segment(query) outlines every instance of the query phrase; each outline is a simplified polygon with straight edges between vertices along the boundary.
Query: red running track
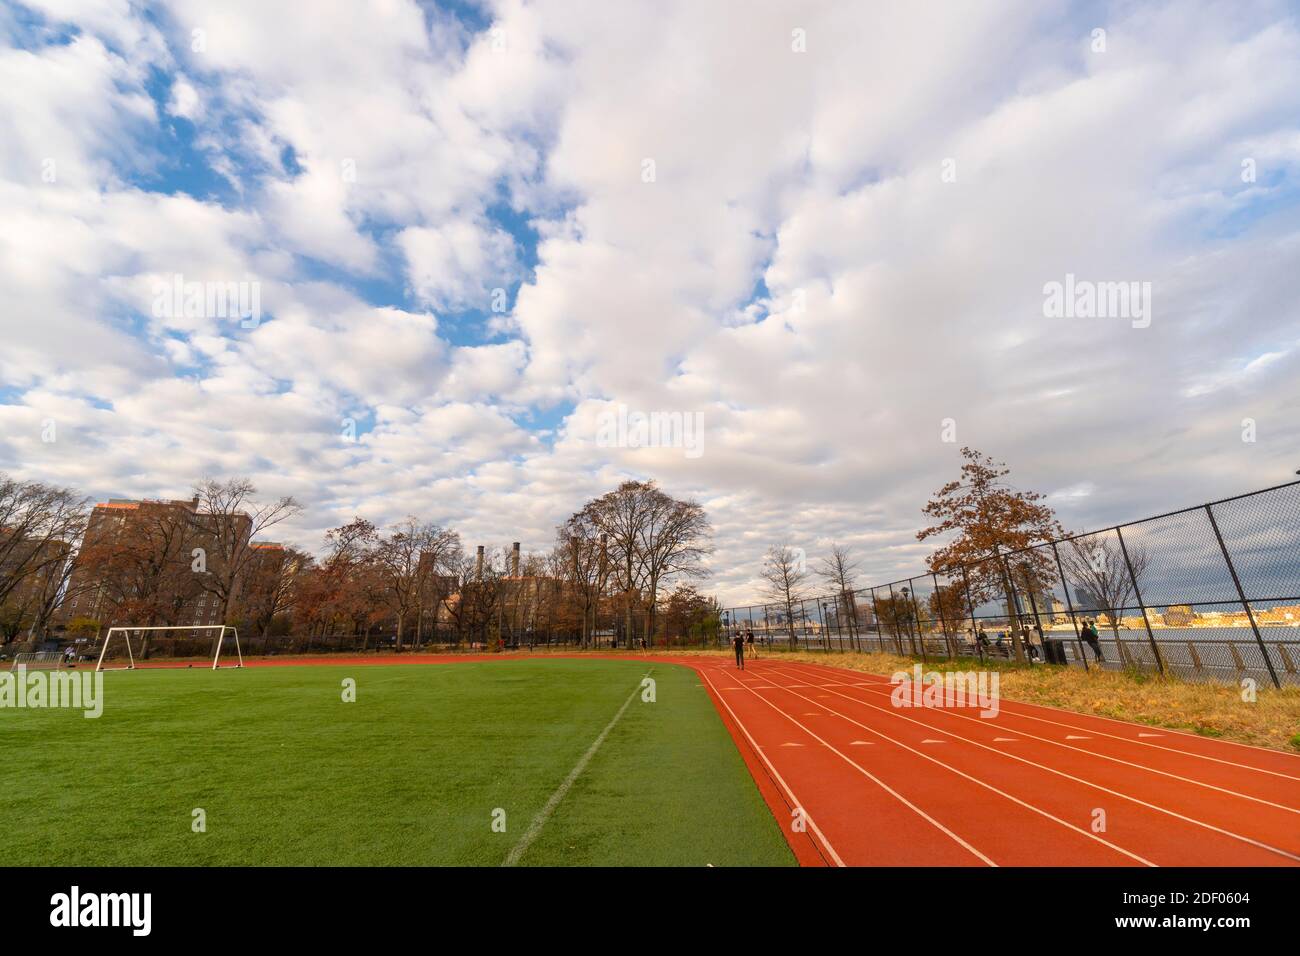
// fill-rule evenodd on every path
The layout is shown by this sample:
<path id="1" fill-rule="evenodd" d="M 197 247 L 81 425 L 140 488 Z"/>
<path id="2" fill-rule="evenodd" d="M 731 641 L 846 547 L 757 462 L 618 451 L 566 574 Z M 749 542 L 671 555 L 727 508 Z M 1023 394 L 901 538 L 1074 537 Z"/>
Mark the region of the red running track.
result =
<path id="1" fill-rule="evenodd" d="M 895 707 L 888 678 L 819 665 L 751 659 L 743 672 L 724 659 L 681 658 L 699 672 L 801 863 L 808 865 L 959 866 L 1267 866 L 1300 864 L 1300 758 L 1287 754 L 1042 706 L 1001 700 L 996 717 L 983 718 L 978 707 Z M 805 824 L 794 827 L 796 810 Z"/>

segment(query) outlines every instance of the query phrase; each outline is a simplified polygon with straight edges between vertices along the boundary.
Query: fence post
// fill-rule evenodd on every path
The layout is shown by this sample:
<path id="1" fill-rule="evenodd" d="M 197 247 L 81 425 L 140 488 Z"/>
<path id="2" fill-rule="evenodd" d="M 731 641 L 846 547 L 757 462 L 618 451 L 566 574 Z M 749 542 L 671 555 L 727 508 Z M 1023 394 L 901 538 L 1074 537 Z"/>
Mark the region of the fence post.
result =
<path id="1" fill-rule="evenodd" d="M 1240 599 L 1247 615 L 1248 619 L 1275 688 L 1280 688 L 1280 681 L 1265 646 L 1252 610 L 1247 600 L 1239 578 L 1219 528 L 1211 506 L 1207 504 L 1205 508 Z"/>
<path id="2" fill-rule="evenodd" d="M 943 632 L 949 659 L 956 658 L 955 648 L 949 634 L 942 606 L 943 596 L 937 578 L 937 574 L 932 571 L 931 575 L 934 588 L 933 594 L 937 612 Z"/>
<path id="3" fill-rule="evenodd" d="M 1039 634 L 1042 645 L 1040 651 L 1046 663 L 1047 649 L 1046 645 L 1047 637 L 1041 622 L 1041 617 L 1038 610 L 1034 590 L 1035 582 L 1032 578 L 1030 572 L 1025 570 L 1025 581 L 1031 608 L 1035 623 L 1035 627 Z"/>
<path id="4" fill-rule="evenodd" d="M 975 608 L 971 594 L 968 573 L 965 564 L 961 565 L 965 591 L 969 606 L 972 625 L 972 636 L 976 646 L 979 659 L 982 665 L 984 662 L 984 658 L 982 645 L 979 634 L 979 629 L 975 613 Z"/>
<path id="5" fill-rule="evenodd" d="M 1118 525 L 1115 529 L 1134 589 L 1135 595 L 1139 603 L 1148 637 L 1161 675 L 1165 675 L 1163 660 L 1151 629 L 1146 607 L 1141 594 L 1140 589 L 1124 540 L 1121 529 Z M 1116 613 L 1122 613 L 1122 609 L 1116 609 Z"/>
<path id="6" fill-rule="evenodd" d="M 844 610 L 849 616 L 849 635 L 851 648 L 855 651 L 859 651 L 857 636 L 857 626 L 856 593 L 851 589 L 844 589 L 841 596 L 844 602 Z M 840 628 L 842 634 L 843 628 L 842 624 Z"/>
<path id="7" fill-rule="evenodd" d="M 876 651 L 883 654 L 883 627 L 878 608 L 878 603 L 875 593 L 875 586 L 870 587 L 873 611 L 877 633 L 877 646 Z"/>
<path id="8" fill-rule="evenodd" d="M 1089 670 L 1086 654 L 1082 644 L 1081 637 L 1070 594 L 1059 553 L 1057 542 L 1053 541 L 1052 546 L 1066 601 L 1067 608 L 1076 637 L 1076 643 L 1079 649 L 1079 653 L 1085 668 L 1085 672 Z"/>
<path id="9" fill-rule="evenodd" d="M 1018 597 L 1010 571 L 1009 563 L 1005 555 L 1000 554 L 1008 604 L 1008 625 L 1012 646 L 1018 663 L 1025 663 L 1025 651 L 1019 634 L 1021 609 Z M 995 554 L 999 554 L 998 550 L 995 545 Z"/>
<path id="10" fill-rule="evenodd" d="M 910 593 L 910 599 L 913 611 L 913 622 L 923 661 L 928 662 L 924 636 L 921 631 L 919 612 L 919 606 L 916 600 L 916 596 L 915 579 L 908 578 L 908 590 Z"/>
<path id="11" fill-rule="evenodd" d="M 888 585 L 890 593 L 891 625 L 894 633 L 897 649 L 900 656 L 905 656 L 902 648 L 901 639 L 897 624 L 897 601 L 894 594 L 892 583 Z"/>

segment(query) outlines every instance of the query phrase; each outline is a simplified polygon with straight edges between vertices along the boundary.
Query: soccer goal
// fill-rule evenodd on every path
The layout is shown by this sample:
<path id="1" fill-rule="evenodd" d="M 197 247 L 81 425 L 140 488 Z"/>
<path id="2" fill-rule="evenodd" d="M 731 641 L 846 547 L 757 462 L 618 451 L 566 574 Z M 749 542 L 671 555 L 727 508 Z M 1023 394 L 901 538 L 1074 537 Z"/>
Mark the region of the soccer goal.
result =
<path id="1" fill-rule="evenodd" d="M 226 666 L 240 667 L 244 665 L 237 629 L 227 625 L 180 625 L 182 626 L 111 627 L 105 635 L 96 667 L 97 672 L 108 668 L 131 669 L 136 668 L 136 652 L 138 648 L 141 658 L 158 657 L 211 657 L 213 671 L 222 666 L 222 656 L 225 652 L 229 661 L 229 647 L 233 641 L 235 662 Z"/>
<path id="2" fill-rule="evenodd" d="M 20 666 L 28 670 L 58 668 L 63 658 L 62 652 L 57 651 L 33 651 L 29 652 L 20 652 L 16 654 L 10 669 L 15 672 Z"/>

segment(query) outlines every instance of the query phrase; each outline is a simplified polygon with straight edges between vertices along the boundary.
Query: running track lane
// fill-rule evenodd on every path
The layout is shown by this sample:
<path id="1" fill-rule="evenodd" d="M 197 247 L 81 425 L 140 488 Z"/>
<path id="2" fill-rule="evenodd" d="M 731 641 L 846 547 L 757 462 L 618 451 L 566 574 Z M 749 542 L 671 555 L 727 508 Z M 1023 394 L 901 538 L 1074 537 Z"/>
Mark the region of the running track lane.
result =
<path id="1" fill-rule="evenodd" d="M 977 708 L 898 708 L 891 703 L 892 685 L 882 676 L 810 664 L 751 659 L 743 672 L 725 659 L 682 658 L 700 674 L 801 863 L 837 865 L 1293 866 L 1300 864 L 1300 757 L 1041 706 L 1002 701 L 996 718 L 982 718 Z M 796 807 L 805 826 L 794 827 Z M 820 859 L 809 859 L 810 843 Z"/>

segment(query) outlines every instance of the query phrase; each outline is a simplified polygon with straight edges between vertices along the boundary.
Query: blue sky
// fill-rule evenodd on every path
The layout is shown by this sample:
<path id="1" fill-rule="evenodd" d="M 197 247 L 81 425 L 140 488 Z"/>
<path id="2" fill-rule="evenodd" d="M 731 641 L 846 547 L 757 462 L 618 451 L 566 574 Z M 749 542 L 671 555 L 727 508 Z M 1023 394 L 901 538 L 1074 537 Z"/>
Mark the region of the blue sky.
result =
<path id="1" fill-rule="evenodd" d="M 180 496 L 202 475 L 250 474 L 265 494 L 295 494 L 308 508 L 286 537 L 315 548 L 324 530 L 361 513 L 381 524 L 412 514 L 458 527 L 467 543 L 549 545 L 555 523 L 624 477 L 648 477 L 706 504 L 718 532 L 711 589 L 728 601 L 754 597 L 763 550 L 782 540 L 815 556 L 835 539 L 860 553 L 866 581 L 920 568 L 928 548 L 914 540 L 925 498 L 956 472 L 962 443 L 1009 461 L 1017 484 L 1047 493 L 1076 531 L 1284 480 L 1296 469 L 1298 382 L 1300 28 L 1291 3 L 969 3 L 953 7 L 820 3 L 736 7 L 644 2 L 595 7 L 565 0 L 356 5 L 253 2 L 34 0 L 0 10 L 0 276 L 6 349 L 0 351 L 0 471 L 71 484 L 96 497 Z M 1122 316 L 1052 319 L 1044 310 L 1044 286 L 1072 275 L 1086 281 L 1151 283 L 1152 322 L 1141 329 Z M 701 416 L 704 450 L 602 444 L 597 425 L 617 409 Z M 156 288 L 177 278 L 204 286 L 257 286 L 262 313 L 251 326 L 228 314 L 158 314 Z"/>

